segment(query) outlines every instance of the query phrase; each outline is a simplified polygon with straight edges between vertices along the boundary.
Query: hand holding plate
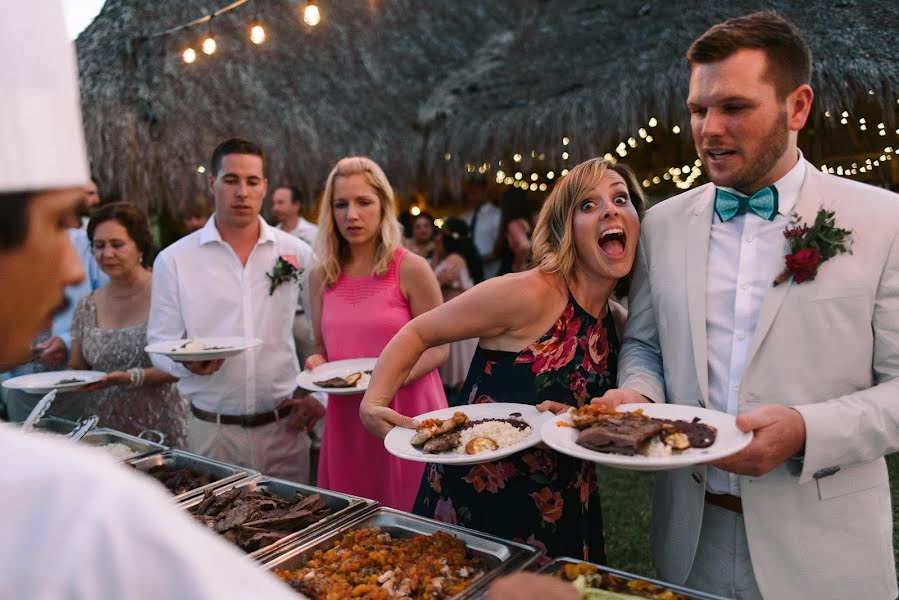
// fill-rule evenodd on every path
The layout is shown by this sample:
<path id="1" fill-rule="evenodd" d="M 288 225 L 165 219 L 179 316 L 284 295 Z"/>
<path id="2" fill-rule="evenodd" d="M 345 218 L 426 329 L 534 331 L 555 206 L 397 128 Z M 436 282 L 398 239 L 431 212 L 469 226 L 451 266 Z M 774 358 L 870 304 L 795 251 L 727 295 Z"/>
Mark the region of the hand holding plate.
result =
<path id="1" fill-rule="evenodd" d="M 651 401 L 646 397 L 634 390 L 626 388 L 621 388 L 617 389 L 611 389 L 605 392 L 603 396 L 591 399 L 591 404 L 603 405 L 609 408 L 614 408 L 622 404 L 639 403 L 646 403 Z"/>
<path id="2" fill-rule="evenodd" d="M 800 413 L 793 408 L 779 405 L 768 405 L 737 416 L 736 425 L 743 432 L 753 432 L 754 436 L 750 444 L 740 452 L 710 464 L 721 469 L 741 475 L 760 476 L 769 472 L 802 450 L 805 445 L 806 436 L 805 423 Z"/>
<path id="3" fill-rule="evenodd" d="M 36 353 L 40 353 L 38 357 L 41 363 L 49 367 L 57 367 L 64 364 L 67 356 L 67 350 L 65 344 L 62 339 L 57 336 L 53 336 L 45 341 L 38 344 L 34 348 Z"/>
<path id="4" fill-rule="evenodd" d="M 188 370 L 195 374 L 205 376 L 210 375 L 218 371 L 224 363 L 224 359 L 212 359 L 214 360 L 194 361 L 187 361 L 182 363 Z"/>
<path id="5" fill-rule="evenodd" d="M 536 409 L 541 412 L 545 412 L 550 411 L 554 414 L 558 415 L 563 414 L 572 409 L 571 405 L 553 401 L 544 401 L 536 405 Z"/>
<path id="6" fill-rule="evenodd" d="M 380 439 L 384 438 L 390 430 L 398 426 L 413 429 L 419 424 L 414 419 L 400 414 L 387 406 L 378 405 L 370 401 L 366 402 L 364 398 L 360 405 L 360 417 L 365 428 L 373 435 Z"/>

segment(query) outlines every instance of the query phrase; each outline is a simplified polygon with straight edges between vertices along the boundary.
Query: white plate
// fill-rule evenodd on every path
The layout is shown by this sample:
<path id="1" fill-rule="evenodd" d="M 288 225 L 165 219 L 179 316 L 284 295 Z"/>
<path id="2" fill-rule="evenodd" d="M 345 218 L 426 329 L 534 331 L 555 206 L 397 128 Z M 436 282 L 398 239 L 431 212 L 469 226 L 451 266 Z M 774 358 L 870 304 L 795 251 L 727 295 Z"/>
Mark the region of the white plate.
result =
<path id="1" fill-rule="evenodd" d="M 544 442 L 553 449 L 567 455 L 609 466 L 632 470 L 654 471 L 674 469 L 713 461 L 732 455 L 746 447 L 752 440 L 753 434 L 740 431 L 735 424 L 735 417 L 722 412 L 690 406 L 671 404 L 636 403 L 619 405 L 618 411 L 633 411 L 642 408 L 645 415 L 657 418 L 691 421 L 698 416 L 702 422 L 717 429 L 716 441 L 709 447 L 700 449 L 693 448 L 665 457 L 627 456 L 590 450 L 575 443 L 579 430 L 574 427 L 557 426 L 558 422 L 572 423 L 570 414 L 557 416 L 543 425 L 541 433 Z"/>
<path id="2" fill-rule="evenodd" d="M 450 418 L 457 411 L 465 413 L 471 420 L 487 419 L 492 418 L 507 419 L 514 413 L 520 413 L 515 418 L 527 422 L 533 431 L 529 437 L 518 443 L 497 450 L 470 455 L 451 451 L 435 454 L 426 453 L 411 445 L 411 440 L 415 433 L 414 429 L 395 427 L 388 433 L 384 440 L 384 445 L 388 452 L 400 458 L 412 461 L 457 465 L 467 465 L 494 461 L 536 445 L 541 442 L 540 431 L 545 422 L 555 416 L 550 412 L 540 412 L 532 405 L 512 403 L 485 403 L 450 407 L 426 413 L 415 417 L 418 422 L 429 418 L 444 419 Z"/>
<path id="3" fill-rule="evenodd" d="M 231 337 L 199 337 L 177 340 L 156 342 L 145 347 L 146 352 L 164 355 L 177 362 L 202 361 L 229 358 L 241 353 L 248 349 L 262 345 L 262 340 L 255 338 Z M 199 351 L 195 350 L 188 351 L 182 348 L 189 341 L 197 341 L 202 343 L 206 346 L 216 348 Z"/>
<path id="4" fill-rule="evenodd" d="M 298 386 L 309 391 L 320 392 L 335 395 L 349 395 L 365 393 L 367 386 L 367 377 L 360 380 L 355 386 L 347 388 L 326 388 L 315 385 L 314 381 L 321 381 L 337 377 L 344 378 L 352 373 L 370 371 L 374 369 L 377 358 L 359 358 L 328 362 L 310 371 L 302 371 L 295 380 Z"/>
<path id="5" fill-rule="evenodd" d="M 3 382 L 2 386 L 9 389 L 14 389 L 33 394 L 45 394 L 54 389 L 59 393 L 74 391 L 105 378 L 106 372 L 86 370 L 67 370 L 65 371 L 54 371 L 31 374 L 12 378 Z M 67 379 L 79 379 L 83 381 L 61 384 L 57 382 Z"/>

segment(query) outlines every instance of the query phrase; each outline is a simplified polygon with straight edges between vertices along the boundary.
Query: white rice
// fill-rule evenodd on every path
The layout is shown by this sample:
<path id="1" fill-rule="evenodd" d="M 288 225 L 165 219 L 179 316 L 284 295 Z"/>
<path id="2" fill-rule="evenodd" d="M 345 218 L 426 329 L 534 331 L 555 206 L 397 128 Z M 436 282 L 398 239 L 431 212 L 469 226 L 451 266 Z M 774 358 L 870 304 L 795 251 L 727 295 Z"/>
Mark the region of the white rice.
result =
<path id="1" fill-rule="evenodd" d="M 457 448 L 457 453 L 466 454 L 465 448 L 469 441 L 477 437 L 486 437 L 495 441 L 500 449 L 519 443 L 531 436 L 532 431 L 529 426 L 522 430 L 515 427 L 508 422 L 496 420 L 492 420 L 477 424 L 469 428 L 462 430 L 461 435 L 460 444 Z"/>
<path id="2" fill-rule="evenodd" d="M 138 454 L 135 450 L 123 444 L 116 442 L 105 444 L 97 447 L 107 452 L 118 459 L 123 460 L 130 458 Z"/>
<path id="3" fill-rule="evenodd" d="M 362 372 L 360 379 L 356 382 L 355 387 L 363 388 L 367 388 L 371 377 L 369 374 Z"/>
<path id="4" fill-rule="evenodd" d="M 640 453 L 641 454 L 647 457 L 667 457 L 672 455 L 672 447 L 666 444 L 657 436 L 653 436 L 649 444 L 645 445 Z"/>

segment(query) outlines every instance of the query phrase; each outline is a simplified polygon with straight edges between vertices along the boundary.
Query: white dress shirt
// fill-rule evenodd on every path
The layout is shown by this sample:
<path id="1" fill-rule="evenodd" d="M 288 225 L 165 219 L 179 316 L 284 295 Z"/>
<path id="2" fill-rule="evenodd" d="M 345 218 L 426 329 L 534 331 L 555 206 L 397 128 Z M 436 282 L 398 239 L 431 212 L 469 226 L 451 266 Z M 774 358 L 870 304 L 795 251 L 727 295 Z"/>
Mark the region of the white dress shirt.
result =
<path id="1" fill-rule="evenodd" d="M 245 415 L 273 411 L 282 400 L 291 396 L 296 387 L 295 380 L 299 370 L 292 333 L 292 323 L 298 303 L 298 283 L 283 283 L 270 295 L 267 273 L 271 272 L 279 256 L 294 255 L 303 270 L 301 281 L 304 290 L 314 258 L 310 245 L 267 224 L 260 218 L 260 236 L 244 267 L 230 245 L 222 241 L 213 216 L 203 228 L 183 238 L 164 250 L 155 260 L 151 303 L 147 335 L 149 343 L 190 338 L 233 336 L 262 339 L 263 344 L 226 360 L 220 370 L 209 376 L 196 375 L 161 354 L 150 354 L 155 366 L 179 378 L 178 389 L 202 410 L 229 415 Z"/>
<path id="2" fill-rule="evenodd" d="M 739 390 L 765 294 L 784 267 L 784 256 L 789 253 L 789 244 L 782 234 L 790 221 L 805 175 L 805 163 L 800 152 L 798 162 L 786 175 L 774 184 L 778 192 L 778 213 L 770 222 L 749 211 L 722 223 L 714 212 L 710 234 L 707 275 L 707 338 L 710 408 L 734 415 L 738 414 Z M 738 476 L 709 466 L 706 487 L 712 493 L 740 496 Z M 731 188 L 721 188 L 735 194 L 743 195 Z"/>
<path id="3" fill-rule="evenodd" d="M 483 259 L 492 253 L 498 236 L 502 217 L 502 212 L 500 208 L 491 202 L 485 202 L 477 208 L 463 214 L 463 219 L 471 226 L 476 211 L 477 219 L 474 229 L 471 234 L 475 246 Z M 495 276 L 500 268 L 500 260 L 484 262 L 484 279 Z"/>
<path id="4" fill-rule="evenodd" d="M 318 234 L 318 226 L 312 223 L 300 216 L 296 227 L 292 230 L 287 232 L 304 241 L 314 249 Z M 276 226 L 283 231 L 285 231 L 282 223 L 280 223 Z"/>
<path id="5" fill-rule="evenodd" d="M 178 508 L 158 484 L 100 451 L 44 434 L 23 434 L 7 424 L 0 425 L 0 454 L 9 458 L 0 472 L 0 489 L 5 501 L 0 516 L 0 565 L 0 598 L 33 599 L 109 600 L 126 598 L 130 600 L 212 600 L 224 598 L 265 598 L 275 600 L 290 600 L 299 597 L 239 551 Z"/>

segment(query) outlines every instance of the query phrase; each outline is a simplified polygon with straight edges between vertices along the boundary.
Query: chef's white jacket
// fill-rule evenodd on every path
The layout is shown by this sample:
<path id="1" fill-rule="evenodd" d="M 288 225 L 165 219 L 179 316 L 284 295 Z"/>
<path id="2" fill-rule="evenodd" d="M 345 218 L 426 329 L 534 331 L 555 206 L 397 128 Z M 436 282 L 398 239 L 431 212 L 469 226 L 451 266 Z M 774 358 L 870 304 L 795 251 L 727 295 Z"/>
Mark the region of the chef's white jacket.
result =
<path id="1" fill-rule="evenodd" d="M 296 600 L 298 595 L 225 541 L 176 508 L 163 486 L 104 455 L 102 450 L 88 448 L 44 434 L 24 434 L 3 423 L 0 427 L 0 456 L 4 457 L 0 478 L 0 598 L 20 600 L 69 599 L 102 600 L 220 600 L 226 598 L 264 598 L 268 600 Z"/>

